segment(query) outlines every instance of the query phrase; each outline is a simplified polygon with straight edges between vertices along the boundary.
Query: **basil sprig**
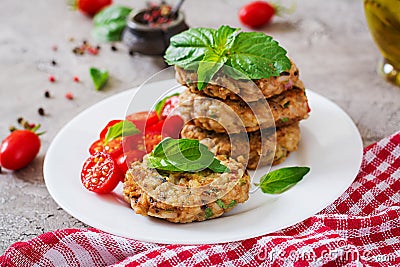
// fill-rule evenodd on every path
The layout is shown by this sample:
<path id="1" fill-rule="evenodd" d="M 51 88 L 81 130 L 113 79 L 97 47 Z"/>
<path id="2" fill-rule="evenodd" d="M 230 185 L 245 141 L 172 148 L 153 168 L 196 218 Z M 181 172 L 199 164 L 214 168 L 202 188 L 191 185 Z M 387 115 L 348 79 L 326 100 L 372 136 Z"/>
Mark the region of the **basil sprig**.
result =
<path id="1" fill-rule="evenodd" d="M 228 168 L 222 164 L 219 160 L 215 158 L 213 153 L 204 145 L 199 142 L 199 140 L 187 139 L 179 139 L 165 138 L 155 147 L 148 157 L 148 167 L 165 171 L 188 172 L 196 172 L 207 168 L 218 173 L 229 172 Z"/>
<path id="2" fill-rule="evenodd" d="M 233 70 L 228 70 L 229 75 L 236 79 L 244 79 L 242 78 L 255 79 L 268 78 L 272 76 L 279 76 L 281 72 L 290 70 L 291 64 L 290 60 L 286 55 L 286 50 L 280 46 L 272 37 L 260 32 L 240 32 L 240 29 L 234 28 L 227 26 L 222 26 L 218 29 L 204 28 L 192 28 L 172 37 L 170 41 L 170 45 L 166 51 L 165 58 L 166 62 L 171 65 L 176 65 L 185 69 L 192 70 L 196 70 L 198 75 L 198 89 L 203 89 L 206 83 L 210 81 L 215 74 L 225 65 L 232 67 Z"/>
<path id="3" fill-rule="evenodd" d="M 93 19 L 94 27 L 92 31 L 93 37 L 99 42 L 111 42 L 120 41 L 122 32 L 126 26 L 126 21 L 127 17 L 132 10 L 131 8 L 123 6 L 117 5 L 112 5 L 105 8 L 95 15 Z"/>
<path id="4" fill-rule="evenodd" d="M 89 69 L 90 75 L 91 77 L 96 90 L 98 91 L 105 85 L 108 80 L 109 76 L 109 74 L 107 70 L 101 70 L 94 67 L 92 67 Z"/>
<path id="5" fill-rule="evenodd" d="M 284 192 L 289 189 L 303 179 L 304 176 L 310 171 L 310 167 L 285 167 L 287 168 L 282 168 L 268 173 L 260 178 L 260 183 L 255 185 L 259 186 L 263 193 L 272 194 L 279 194 Z"/>
<path id="6" fill-rule="evenodd" d="M 104 139 L 105 139 L 105 144 L 106 144 L 112 140 L 123 136 L 128 136 L 140 133 L 140 131 L 136 128 L 135 124 L 130 121 L 124 120 L 122 121 L 117 123 L 110 127 L 109 127 Z"/>

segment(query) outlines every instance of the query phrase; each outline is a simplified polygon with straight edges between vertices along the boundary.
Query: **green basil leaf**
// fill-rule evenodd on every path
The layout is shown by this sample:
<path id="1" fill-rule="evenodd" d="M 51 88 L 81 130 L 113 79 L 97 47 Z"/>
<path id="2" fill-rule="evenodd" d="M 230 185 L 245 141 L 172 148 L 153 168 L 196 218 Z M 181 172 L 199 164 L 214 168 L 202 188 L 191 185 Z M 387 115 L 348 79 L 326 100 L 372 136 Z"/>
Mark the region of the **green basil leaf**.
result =
<path id="1" fill-rule="evenodd" d="M 218 173 L 229 172 L 230 170 L 225 165 L 221 164 L 219 160 L 215 159 L 214 159 L 210 166 L 208 166 L 209 169 L 213 171 Z"/>
<path id="2" fill-rule="evenodd" d="M 93 20 L 94 26 L 92 33 L 93 37 L 99 42 L 107 42 L 120 41 L 122 32 L 126 26 L 126 19 L 129 14 L 132 10 L 131 8 L 123 6 L 117 5 L 112 5 L 107 7 L 94 16 Z"/>
<path id="3" fill-rule="evenodd" d="M 97 26 L 93 29 L 91 33 L 95 40 L 99 42 L 116 42 L 121 40 L 121 36 L 124 29 L 126 25 L 125 21 L 113 21 L 103 25 Z"/>
<path id="4" fill-rule="evenodd" d="M 261 177 L 259 186 L 263 193 L 274 194 L 279 194 L 284 192 L 302 180 L 305 175 L 310 171 L 310 167 L 286 167 L 270 172 L 262 177 Z"/>
<path id="5" fill-rule="evenodd" d="M 132 122 L 125 120 L 115 124 L 109 128 L 105 136 L 105 144 L 106 144 L 110 141 L 116 138 L 124 136 L 128 136 L 140 133 L 140 132 Z"/>
<path id="6" fill-rule="evenodd" d="M 179 93 L 174 93 L 174 94 L 167 96 L 161 100 L 156 104 L 154 109 L 156 112 L 159 118 L 161 117 L 162 108 L 163 109 L 165 104 L 168 99 L 174 96 L 179 96 Z"/>
<path id="7" fill-rule="evenodd" d="M 215 172 L 221 172 L 230 171 L 227 167 L 221 164 L 220 161 L 214 158 L 214 154 L 208 150 L 208 147 L 202 144 L 198 140 L 190 139 L 179 139 L 165 138 L 155 147 L 148 157 L 149 167 L 159 169 L 157 170 L 172 171 L 179 171 L 196 172 L 208 168 Z"/>
<path id="8" fill-rule="evenodd" d="M 232 28 L 228 26 L 221 26 L 218 30 L 205 28 L 193 28 L 176 35 L 171 38 L 171 43 L 166 52 L 165 57 L 167 64 L 176 65 L 185 69 L 197 71 L 199 81 L 198 87 L 201 91 L 204 87 L 221 68 L 224 64 L 233 68 L 235 71 L 227 71 L 234 79 L 241 79 L 245 78 L 252 79 L 268 78 L 272 76 L 279 76 L 281 72 L 289 70 L 291 66 L 291 62 L 286 55 L 286 50 L 281 47 L 272 37 L 259 32 L 239 32 L 239 29 Z"/>
<path id="9" fill-rule="evenodd" d="M 243 73 L 251 79 L 255 79 L 268 78 L 272 76 L 279 76 L 281 72 L 289 70 L 291 66 L 291 63 L 289 59 L 286 55 L 286 50 L 279 46 L 278 42 L 272 39 L 272 37 L 260 32 L 241 32 L 236 38 L 231 48 L 230 58 L 228 64 L 233 68 Z"/>
<path id="10" fill-rule="evenodd" d="M 104 70 L 105 71 L 92 67 L 89 69 L 90 75 L 91 77 L 96 90 L 100 90 L 106 83 L 108 81 L 109 75 L 108 71 Z"/>

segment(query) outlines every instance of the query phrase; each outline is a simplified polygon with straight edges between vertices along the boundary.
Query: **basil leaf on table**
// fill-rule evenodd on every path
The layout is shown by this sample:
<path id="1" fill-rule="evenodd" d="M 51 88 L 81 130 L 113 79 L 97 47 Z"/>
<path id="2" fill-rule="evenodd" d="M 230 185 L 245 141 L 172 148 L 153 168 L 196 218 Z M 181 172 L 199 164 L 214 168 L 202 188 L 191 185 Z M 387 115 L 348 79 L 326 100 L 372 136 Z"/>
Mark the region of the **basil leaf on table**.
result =
<path id="1" fill-rule="evenodd" d="M 291 66 L 291 62 L 286 55 L 286 50 L 279 45 L 272 37 L 259 32 L 239 32 L 239 29 L 228 27 L 230 26 L 221 26 L 218 30 L 206 28 L 193 28 L 176 35 L 171 38 L 170 46 L 167 49 L 164 57 L 167 63 L 171 65 L 175 65 L 188 70 L 196 70 L 198 75 L 198 89 L 201 90 L 225 64 L 234 69 L 228 72 L 234 79 L 253 79 L 268 78 L 272 76 L 279 76 L 281 72 L 289 70 Z"/>
<path id="2" fill-rule="evenodd" d="M 284 192 L 302 180 L 305 175 L 310 171 L 310 167 L 285 167 L 287 168 L 282 168 L 268 173 L 260 178 L 260 182 L 258 185 L 261 189 L 263 193 L 274 194 L 279 194 Z"/>
<path id="3" fill-rule="evenodd" d="M 155 147 L 148 157 L 148 161 L 149 167 L 166 171 L 176 171 L 180 172 L 184 171 L 189 172 L 196 172 L 208 168 L 213 171 L 220 173 L 230 171 L 227 167 L 221 164 L 220 161 L 215 158 L 213 153 L 204 145 L 197 140 L 191 139 L 179 139 L 165 138 Z"/>
<path id="4" fill-rule="evenodd" d="M 92 67 L 89 69 L 90 75 L 91 77 L 96 90 L 100 90 L 106 83 L 108 81 L 109 75 L 108 71 L 104 70 L 97 69 L 97 68 Z"/>
<path id="5" fill-rule="evenodd" d="M 123 6 L 117 5 L 112 5 L 107 7 L 94 16 L 93 20 L 94 26 L 92 34 L 95 39 L 100 42 L 108 42 L 117 41 L 121 40 L 121 35 L 126 25 L 126 19 L 132 10 L 131 8 Z"/>
<path id="6" fill-rule="evenodd" d="M 163 108 L 165 104 L 168 99 L 174 96 L 179 96 L 179 93 L 174 93 L 174 94 L 167 96 L 158 102 L 157 103 L 155 106 L 154 110 L 155 110 L 159 118 L 161 117 L 161 113 Z"/>
<path id="7" fill-rule="evenodd" d="M 126 136 L 128 136 L 140 133 L 140 132 L 135 125 L 135 124 L 129 121 L 125 120 L 122 121 L 117 123 L 110 127 L 107 132 L 105 136 L 105 144 L 106 144 L 110 141 L 119 137 Z"/>

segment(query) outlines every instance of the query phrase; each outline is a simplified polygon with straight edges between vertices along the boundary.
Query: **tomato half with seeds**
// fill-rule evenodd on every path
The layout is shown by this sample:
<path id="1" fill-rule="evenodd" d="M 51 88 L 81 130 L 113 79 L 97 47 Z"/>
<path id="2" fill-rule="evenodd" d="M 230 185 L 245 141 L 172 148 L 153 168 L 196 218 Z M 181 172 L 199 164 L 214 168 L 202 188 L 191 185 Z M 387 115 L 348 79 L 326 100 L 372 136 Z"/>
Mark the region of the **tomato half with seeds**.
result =
<path id="1" fill-rule="evenodd" d="M 88 158 L 85 162 L 82 168 L 81 175 L 81 181 L 84 187 L 93 192 L 103 194 L 109 193 L 115 189 L 119 182 L 123 179 L 123 175 L 117 166 L 117 164 L 114 160 L 109 154 L 102 152 L 98 152 Z"/>
<path id="2" fill-rule="evenodd" d="M 161 114 L 161 118 L 163 119 L 167 118 L 170 114 L 179 104 L 179 97 L 178 95 L 174 95 L 167 99 L 162 109 Z"/>
<path id="3" fill-rule="evenodd" d="M 158 143 L 160 143 L 162 139 L 162 137 L 161 133 L 146 133 L 144 137 L 144 142 L 147 154 L 148 153 L 150 153 Z"/>
<path id="4" fill-rule="evenodd" d="M 89 153 L 92 155 L 98 152 L 105 152 L 109 154 L 115 159 L 119 157 L 123 152 L 123 148 L 122 137 L 118 137 L 110 141 L 106 144 L 104 139 L 100 139 L 96 141 L 91 145 L 89 149 Z"/>

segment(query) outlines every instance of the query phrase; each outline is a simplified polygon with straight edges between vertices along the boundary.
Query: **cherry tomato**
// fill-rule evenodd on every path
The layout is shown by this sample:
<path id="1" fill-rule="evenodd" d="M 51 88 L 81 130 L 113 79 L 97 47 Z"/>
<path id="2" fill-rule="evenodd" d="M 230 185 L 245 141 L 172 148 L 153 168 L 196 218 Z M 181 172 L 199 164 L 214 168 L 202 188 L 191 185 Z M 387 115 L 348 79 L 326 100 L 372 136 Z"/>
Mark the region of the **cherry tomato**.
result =
<path id="1" fill-rule="evenodd" d="M 145 133 L 154 133 L 161 134 L 165 121 L 166 120 L 161 120 L 159 121 L 155 124 L 151 125 L 148 127 L 146 127 Z"/>
<path id="2" fill-rule="evenodd" d="M 0 165 L 6 169 L 15 170 L 21 169 L 33 161 L 40 149 L 41 143 L 39 138 L 37 134 L 31 131 L 27 130 L 15 130 L 8 136 L 3 140 L 0 146 Z"/>
<path id="3" fill-rule="evenodd" d="M 115 159 L 117 159 L 122 153 L 123 155 L 123 148 L 122 137 L 118 137 L 110 141 L 106 144 L 104 139 L 100 139 L 96 141 L 90 146 L 89 151 L 90 154 L 93 155 L 98 152 L 105 152 L 109 154 Z"/>
<path id="4" fill-rule="evenodd" d="M 157 144 L 161 142 L 162 138 L 162 136 L 161 134 L 153 133 L 146 133 L 144 137 L 144 142 L 147 154 L 148 153 L 150 153 Z"/>
<path id="5" fill-rule="evenodd" d="M 170 114 L 179 104 L 179 96 L 176 95 L 169 98 L 168 98 L 163 107 L 161 113 L 161 119 L 163 119 L 167 118 Z"/>
<path id="6" fill-rule="evenodd" d="M 184 125 L 184 120 L 179 116 L 177 115 L 173 115 L 166 118 L 162 129 L 162 136 L 165 137 L 169 137 L 174 138 L 176 139 L 180 137 L 180 133 Z"/>
<path id="7" fill-rule="evenodd" d="M 118 157 L 117 161 L 116 161 L 119 168 L 122 173 L 126 173 L 127 169 L 128 171 L 128 166 L 132 163 L 136 161 L 142 161 L 144 155 L 146 155 L 146 152 L 141 150 L 131 150 Z M 122 179 L 122 183 L 124 180 L 125 179 Z"/>
<path id="8" fill-rule="evenodd" d="M 98 152 L 88 158 L 85 162 L 82 168 L 81 175 L 81 180 L 84 187 L 91 191 L 98 193 L 110 193 L 118 184 L 124 176 L 118 168 L 116 163 L 112 157 L 108 154 L 103 152 Z"/>
<path id="9" fill-rule="evenodd" d="M 114 125 L 122 121 L 123 120 L 113 120 L 109 121 L 105 127 L 104 127 L 100 133 L 100 139 L 104 139 L 107 133 L 109 128 Z"/>
<path id="10" fill-rule="evenodd" d="M 77 9 L 86 14 L 92 16 L 99 12 L 100 10 L 109 5 L 112 3 L 112 0 L 75 0 L 75 5 Z"/>
<path id="11" fill-rule="evenodd" d="M 124 152 L 132 150 L 144 150 L 144 144 L 143 135 L 141 134 L 138 134 L 134 135 L 123 137 L 123 148 Z"/>
<path id="12" fill-rule="evenodd" d="M 248 4 L 242 7 L 239 12 L 239 18 L 242 23 L 247 26 L 253 28 L 257 28 L 262 26 L 268 23 L 272 18 L 275 14 L 276 10 L 275 10 L 274 6 L 265 1 L 256 1 Z"/>
<path id="13" fill-rule="evenodd" d="M 136 128 L 140 130 L 143 134 L 145 128 L 149 127 L 154 124 L 156 124 L 159 120 L 157 113 L 154 111 L 145 111 L 141 112 L 137 112 L 129 115 L 125 118 L 135 124 Z"/>

